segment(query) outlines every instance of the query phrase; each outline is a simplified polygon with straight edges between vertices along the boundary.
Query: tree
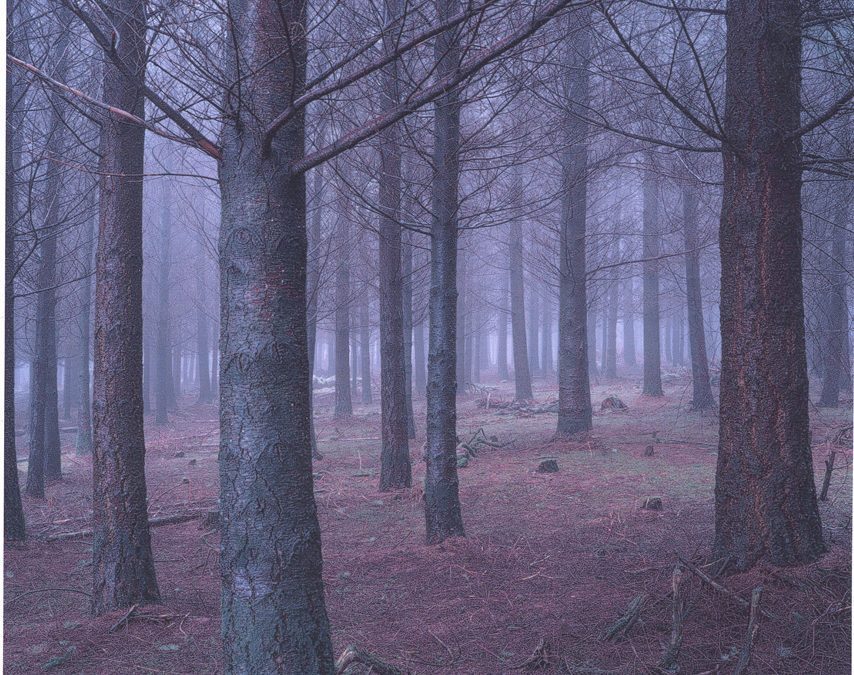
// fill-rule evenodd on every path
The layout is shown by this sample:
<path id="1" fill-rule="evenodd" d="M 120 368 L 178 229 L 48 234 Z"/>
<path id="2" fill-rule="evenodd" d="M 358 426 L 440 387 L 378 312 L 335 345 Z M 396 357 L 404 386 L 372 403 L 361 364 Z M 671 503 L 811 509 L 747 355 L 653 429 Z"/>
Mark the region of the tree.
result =
<path id="1" fill-rule="evenodd" d="M 510 272 L 511 329 L 512 333 L 515 389 L 515 400 L 533 400 L 529 355 L 525 322 L 525 301 L 523 267 L 523 240 L 521 224 L 514 220 L 511 226 L 508 257 Z M 521 186 L 520 182 L 515 182 L 514 187 L 521 199 Z"/>
<path id="2" fill-rule="evenodd" d="M 346 418 L 352 415 L 352 404 L 350 376 L 351 365 L 349 352 L 350 334 L 350 245 L 350 214 L 342 185 L 339 194 L 340 210 L 337 229 L 337 234 L 340 256 L 335 275 L 335 404 L 334 415 L 336 419 Z"/>
<path id="3" fill-rule="evenodd" d="M 457 471 L 456 448 L 456 395 L 458 383 L 456 379 L 457 315 L 457 223 L 461 102 L 459 89 L 451 86 L 436 100 L 434 120 L 433 178 L 431 236 L 431 279 L 429 309 L 430 315 L 427 394 L 425 502 L 426 534 L 427 543 L 438 543 L 452 536 L 464 536 Z M 446 30 L 435 39 L 435 68 L 437 77 L 451 79 L 460 67 L 459 33 L 455 30 Z M 436 12 L 439 23 L 445 21 L 458 10 L 457 0 L 436 0 Z"/>
<path id="4" fill-rule="evenodd" d="M 83 248 L 84 264 L 84 278 L 80 284 L 81 307 L 78 322 L 80 336 L 78 376 L 78 395 L 79 401 L 77 421 L 76 452 L 79 455 L 89 455 L 92 451 L 92 434 L 90 382 L 90 355 L 91 341 L 90 337 L 92 282 L 91 278 L 94 244 L 97 237 L 97 222 L 93 217 L 89 230 L 85 233 L 86 243 Z"/>
<path id="5" fill-rule="evenodd" d="M 93 578 L 92 607 L 96 616 L 119 607 L 159 602 L 160 596 L 156 579 L 149 532 L 144 462 L 145 458 L 142 388 L 142 215 L 145 129 L 110 116 L 103 119 L 101 135 L 99 236 L 96 265 L 93 419 Z M 108 61 L 103 68 L 103 99 L 107 103 L 142 118 L 144 100 L 138 83 L 144 80 L 146 64 L 145 11 L 143 0 L 119 0 L 103 9 L 116 33 L 115 52 L 127 71 Z"/>
<path id="6" fill-rule="evenodd" d="M 571 43 L 566 39 L 563 44 L 563 97 L 565 108 L 562 123 L 565 146 L 561 159 L 562 178 L 559 262 L 559 316 L 558 361 L 559 394 L 556 436 L 563 439 L 592 429 L 592 406 L 590 398 L 588 359 L 588 318 L 586 248 L 587 187 L 589 126 L 583 116 L 589 104 L 590 14 L 588 10 L 577 10 L 575 16 L 578 22 L 577 39 Z"/>
<path id="7" fill-rule="evenodd" d="M 168 413 L 175 395 L 173 370 L 172 339 L 170 321 L 170 286 L 172 207 L 173 192 L 170 180 L 164 178 L 161 182 L 159 221 L 159 255 L 156 316 L 156 378 L 155 423 L 160 425 L 168 423 Z"/>
<path id="8" fill-rule="evenodd" d="M 379 193 L 380 218 L 379 233 L 381 395 L 381 413 L 382 437 L 380 487 L 382 491 L 411 486 L 411 479 L 406 388 L 407 384 L 405 360 L 409 356 L 405 353 L 403 291 L 401 210 L 401 158 L 399 125 L 393 124 L 379 133 L 380 168 Z M 391 110 L 400 102 L 397 59 L 386 66 L 382 74 L 382 109 Z M 402 14 L 401 0 L 385 0 L 386 23 L 397 21 Z M 393 34 L 384 37 L 383 48 L 387 55 L 394 52 Z"/>
<path id="9" fill-rule="evenodd" d="M 644 346 L 643 394 L 651 396 L 663 396 L 660 363 L 661 359 L 659 295 L 659 264 L 658 257 L 660 253 L 659 214 L 659 179 L 654 166 L 651 152 L 647 152 L 642 176 L 643 202 L 643 337 Z"/>
<path id="10" fill-rule="evenodd" d="M 727 9 L 726 76 L 723 158 L 724 184 L 720 224 L 722 361 L 721 366 L 720 434 L 715 491 L 715 558 L 728 557 L 734 569 L 746 569 L 762 559 L 780 566 L 814 561 L 825 549 L 816 498 L 810 441 L 801 262 L 802 245 L 800 115 L 801 2 L 791 0 L 762 4 L 743 1 L 730 2 Z"/>

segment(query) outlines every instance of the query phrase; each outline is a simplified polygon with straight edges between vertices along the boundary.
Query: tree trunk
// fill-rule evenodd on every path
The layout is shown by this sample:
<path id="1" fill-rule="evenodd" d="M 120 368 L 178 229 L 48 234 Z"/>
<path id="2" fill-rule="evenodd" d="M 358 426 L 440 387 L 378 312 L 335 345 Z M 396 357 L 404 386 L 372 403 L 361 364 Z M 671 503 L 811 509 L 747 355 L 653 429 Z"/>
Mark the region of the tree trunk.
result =
<path id="1" fill-rule="evenodd" d="M 177 399 L 182 396 L 183 364 L 184 360 L 182 354 L 182 349 L 180 344 L 173 344 L 171 349 L 172 357 L 172 383 L 170 399 L 173 409 L 177 409 Z"/>
<path id="2" fill-rule="evenodd" d="M 529 371 L 532 377 L 539 375 L 540 371 L 539 332 L 539 296 L 536 282 L 529 275 L 528 282 L 528 325 L 527 336 L 529 360 Z"/>
<path id="3" fill-rule="evenodd" d="M 715 558 L 728 557 L 733 569 L 743 570 L 762 560 L 778 566 L 813 562 L 825 549 L 815 490 L 809 424 L 802 285 L 801 154 L 799 137 L 794 133 L 800 124 L 801 3 L 796 0 L 780 0 L 770 3 L 731 2 L 727 10 L 726 75 L 723 159 L 724 181 L 720 227 L 722 356 L 719 447 L 715 491 Z"/>
<path id="4" fill-rule="evenodd" d="M 63 419 L 68 420 L 72 420 L 72 409 L 76 402 L 76 394 L 77 390 L 76 381 L 79 379 L 76 372 L 76 364 L 73 357 L 65 357 L 63 360 L 63 394 L 62 398 L 63 408 Z"/>
<path id="5" fill-rule="evenodd" d="M 419 321 L 414 327 L 414 377 L 415 383 L 414 385 L 419 397 L 423 396 L 426 388 L 426 357 L 424 347 L 424 321 Z"/>
<path id="6" fill-rule="evenodd" d="M 413 342 L 412 338 L 413 320 L 413 309 L 412 305 L 413 297 L 412 281 L 413 267 L 413 250 L 411 242 L 413 234 L 408 232 L 402 251 L 403 259 L 402 299 L 403 303 L 403 327 L 404 347 L 403 351 L 405 371 L 405 386 L 407 429 L 409 439 L 416 439 L 416 431 L 413 406 L 413 384 L 412 379 L 413 373 L 412 360 Z"/>
<path id="7" fill-rule="evenodd" d="M 542 368 L 543 374 L 547 376 L 551 375 L 554 371 L 552 332 L 552 309 L 547 290 L 542 297 Z"/>
<path id="8" fill-rule="evenodd" d="M 205 268 L 203 260 L 204 252 L 201 246 L 198 247 L 198 254 L 200 263 L 197 270 L 198 284 L 198 304 L 196 309 L 197 317 L 197 342 L 198 364 L 199 394 L 199 402 L 207 404 L 212 402 L 210 375 L 209 326 L 206 311 L 207 306 L 206 279 Z"/>
<path id="9" fill-rule="evenodd" d="M 507 331 L 508 315 L 507 316 L 509 290 L 508 285 L 509 275 L 500 275 L 504 278 L 500 285 L 500 292 L 501 294 L 499 304 L 496 314 L 497 328 L 497 357 L 498 377 L 500 381 L 509 380 L 508 357 L 508 335 Z"/>
<path id="10" fill-rule="evenodd" d="M 456 348 L 456 370 L 457 394 L 465 394 L 468 381 L 469 381 L 465 347 L 466 334 L 467 298 L 467 279 L 465 262 L 465 252 L 462 257 L 458 258 L 457 267 L 458 290 L 457 309 Z"/>
<path id="11" fill-rule="evenodd" d="M 337 231 L 340 258 L 335 277 L 335 401 L 334 416 L 337 420 L 352 416 L 352 401 L 350 385 L 350 364 L 349 353 L 350 331 L 350 237 L 349 209 L 343 191 L 345 187 L 342 183 L 339 194 L 339 219 Z"/>
<path id="12" fill-rule="evenodd" d="M 18 209 L 17 199 L 18 191 L 16 170 L 19 164 L 21 111 L 16 107 L 21 97 L 23 80 L 19 71 L 10 71 L 7 75 L 7 102 L 5 158 L 6 168 L 5 297 L 4 334 L 5 338 L 4 369 L 4 537 L 6 541 L 21 541 L 25 539 L 26 531 L 19 484 L 15 428 L 15 329 L 14 282 L 17 259 L 15 250 Z M 15 37 L 18 33 L 18 21 L 15 11 L 17 4 L 16 0 L 9 0 L 6 10 L 7 24 L 6 48 L 8 54 L 16 55 Z"/>
<path id="13" fill-rule="evenodd" d="M 430 335 L 427 393 L 425 500 L 426 538 L 428 543 L 438 543 L 450 537 L 464 535 L 458 484 L 456 449 L 456 396 L 458 384 L 455 380 L 457 334 L 457 221 L 460 135 L 460 90 L 455 88 L 448 91 L 436 100 L 434 120 L 433 180 L 431 235 Z M 434 44 L 437 79 L 451 76 L 459 69 L 460 51 L 456 31 L 446 31 L 437 37 Z M 437 21 L 441 22 L 456 14 L 459 8 L 458 0 L 436 0 Z"/>
<path id="14" fill-rule="evenodd" d="M 358 326 L 359 328 L 357 309 L 352 302 L 350 308 L 351 318 L 350 361 L 350 378 L 351 400 L 356 397 L 358 390 L 359 351 L 360 347 L 357 337 L 359 333 Z"/>
<path id="15" fill-rule="evenodd" d="M 523 249 L 522 228 L 520 223 L 514 221 L 511 225 L 509 248 L 511 324 L 512 333 L 515 388 L 515 399 L 520 400 L 529 400 L 533 399 L 528 348 L 525 321 L 525 306 L 523 268 Z M 521 185 L 514 180 L 514 188 L 521 191 Z"/>
<path id="16" fill-rule="evenodd" d="M 827 318 L 828 328 L 822 348 L 826 365 L 823 379 L 819 405 L 826 407 L 838 407 L 840 388 L 845 382 L 848 365 L 848 311 L 846 282 L 847 272 L 845 265 L 845 240 L 849 202 L 849 198 L 845 193 L 851 191 L 844 185 L 837 188 L 841 194 L 837 197 L 835 219 L 833 226 L 832 249 L 826 274 L 830 283 L 829 294 L 830 298 Z"/>
<path id="17" fill-rule="evenodd" d="M 318 310 L 318 297 L 320 289 L 320 263 L 319 259 L 322 235 L 322 216 L 323 182 L 322 166 L 313 169 L 312 193 L 313 203 L 310 222 L 309 251 L 307 265 L 307 346 L 309 365 L 310 394 L 309 399 L 310 437 L 312 457 L 317 460 L 322 459 L 317 443 L 313 412 L 314 402 L 313 381 L 315 370 L 315 361 L 317 348 Z M 323 143 L 323 135 L 321 130 L 318 134 L 318 142 Z"/>
<path id="18" fill-rule="evenodd" d="M 392 125 L 379 133 L 379 142 L 381 169 L 379 185 L 379 200 L 380 210 L 379 235 L 381 390 L 381 423 L 382 427 L 381 468 L 379 487 L 381 491 L 411 486 L 411 467 L 408 439 L 404 322 L 403 274 L 401 265 L 402 233 L 399 222 L 401 206 L 401 174 L 400 125 Z M 397 61 L 393 61 L 382 71 L 382 105 L 384 109 L 391 109 L 399 101 Z M 387 21 L 395 21 L 402 11 L 401 0 L 385 0 L 385 12 Z M 389 54 L 395 47 L 389 35 L 382 46 Z"/>
<path id="19" fill-rule="evenodd" d="M 650 152 L 647 158 L 643 173 L 643 315 L 644 361 L 643 394 L 651 396 L 664 396 L 661 381 L 661 362 L 659 295 L 659 262 L 656 258 L 660 255 L 659 212 L 659 180 L 654 168 Z"/>
<path id="20" fill-rule="evenodd" d="M 617 348 L 616 329 L 618 320 L 619 300 L 619 282 L 616 280 L 611 282 L 609 292 L 607 319 L 608 328 L 607 335 L 607 365 L 605 377 L 614 380 L 617 376 Z"/>
<path id="21" fill-rule="evenodd" d="M 369 305 L 369 298 L 366 287 L 360 306 L 360 313 L 361 333 L 360 337 L 361 353 L 362 397 L 363 404 L 369 405 L 373 404 L 372 393 L 371 368 L 370 318 Z"/>
<path id="22" fill-rule="evenodd" d="M 142 219 L 144 155 L 144 129 L 111 117 L 103 119 L 101 135 L 99 236 L 96 267 L 93 421 L 93 580 L 92 605 L 95 615 L 135 604 L 156 603 L 160 600 L 150 542 L 144 463 L 145 459 L 142 389 Z M 119 56 L 139 81 L 145 78 L 145 8 L 142 0 L 119 0 L 103 8 L 118 37 L 115 44 Z M 142 92 L 107 60 L 104 65 L 103 101 L 142 117 L 144 112 Z"/>
<path id="23" fill-rule="evenodd" d="M 636 356 L 635 331 L 634 322 L 634 282 L 631 277 L 625 282 L 623 314 L 623 360 L 625 365 L 629 367 L 633 367 L 637 365 Z"/>
<path id="24" fill-rule="evenodd" d="M 579 31 L 571 44 L 565 39 L 563 46 L 565 63 L 564 76 L 565 118 L 563 122 L 566 142 L 566 147 L 561 158 L 562 180 L 559 262 L 559 328 L 558 361 L 559 397 L 556 436 L 563 439 L 592 429 L 592 415 L 588 363 L 588 322 L 586 260 L 587 167 L 589 126 L 577 113 L 585 114 L 589 100 L 590 11 L 582 8 L 572 15 L 578 22 Z"/>
<path id="25" fill-rule="evenodd" d="M 685 182 L 682 192 L 685 241 L 686 288 L 687 302 L 689 346 L 691 354 L 693 397 L 691 403 L 693 409 L 702 410 L 712 408 L 715 403 L 711 387 L 705 337 L 705 330 L 702 303 L 701 288 L 699 240 L 697 234 L 697 188 L 693 183 Z"/>
<path id="26" fill-rule="evenodd" d="M 221 318 L 222 332 L 220 477 L 223 670 L 232 673 L 333 673 L 334 662 L 322 580 L 321 538 L 313 491 L 311 447 L 311 385 L 307 347 L 306 279 L 307 243 L 304 175 L 289 173 L 289 164 L 304 153 L 304 114 L 299 112 L 264 146 L 263 131 L 284 104 L 302 95 L 306 64 L 306 1 L 239 0 L 232 4 L 225 69 L 230 82 L 241 78 L 241 95 L 226 98 L 220 169 L 222 212 L 220 239 Z M 276 36 L 290 35 L 287 48 Z"/>
<path id="27" fill-rule="evenodd" d="M 85 277 L 81 282 L 80 296 L 81 300 L 81 306 L 78 323 L 80 337 L 78 375 L 78 396 L 79 402 L 77 420 L 76 455 L 89 455 L 92 451 L 92 442 L 90 380 L 90 336 L 92 281 L 89 276 L 91 272 L 95 237 L 97 237 L 97 223 L 93 220 L 92 226 L 89 231 L 82 253 L 84 261 L 84 269 Z"/>
<path id="28" fill-rule="evenodd" d="M 173 195 L 170 178 L 160 180 L 159 249 L 158 282 L 158 296 L 156 314 L 156 376 L 155 423 L 161 425 L 168 423 L 168 410 L 173 406 L 173 400 L 180 392 L 180 386 L 175 388 L 173 382 L 172 347 L 170 325 L 170 296 L 171 242 L 172 205 Z"/>

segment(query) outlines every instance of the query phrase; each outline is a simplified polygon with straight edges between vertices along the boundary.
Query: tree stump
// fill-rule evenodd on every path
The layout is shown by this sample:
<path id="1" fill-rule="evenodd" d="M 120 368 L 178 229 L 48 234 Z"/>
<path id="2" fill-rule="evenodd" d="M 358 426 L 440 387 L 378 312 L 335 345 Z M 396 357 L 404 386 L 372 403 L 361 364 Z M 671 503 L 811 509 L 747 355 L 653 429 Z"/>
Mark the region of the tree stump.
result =
<path id="1" fill-rule="evenodd" d="M 554 473 L 560 471 L 556 460 L 552 459 L 548 459 L 540 462 L 540 463 L 537 469 L 537 473 Z"/>
<path id="2" fill-rule="evenodd" d="M 643 456 L 646 457 L 650 457 L 654 456 L 654 446 L 652 445 L 647 445 L 644 451 Z"/>

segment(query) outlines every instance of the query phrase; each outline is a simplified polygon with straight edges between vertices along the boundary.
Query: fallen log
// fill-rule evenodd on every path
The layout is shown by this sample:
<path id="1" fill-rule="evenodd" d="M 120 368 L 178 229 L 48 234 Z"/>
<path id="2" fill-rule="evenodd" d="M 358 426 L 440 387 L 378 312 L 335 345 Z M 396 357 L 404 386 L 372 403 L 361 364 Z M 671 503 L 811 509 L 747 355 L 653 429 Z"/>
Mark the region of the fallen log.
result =
<path id="1" fill-rule="evenodd" d="M 198 511 L 190 513 L 176 514 L 168 516 L 158 517 L 149 519 L 149 526 L 152 527 L 183 523 L 199 518 L 209 512 L 205 511 Z M 50 542 L 61 541 L 91 536 L 94 532 L 92 528 L 88 528 L 82 530 L 59 533 L 46 537 L 45 541 Z"/>
<path id="2" fill-rule="evenodd" d="M 609 641 L 617 639 L 620 636 L 625 636 L 636 622 L 640 614 L 642 608 L 647 598 L 647 594 L 640 594 L 633 599 L 629 604 L 624 614 L 618 618 L 615 622 L 604 631 L 601 637 L 602 641 Z"/>

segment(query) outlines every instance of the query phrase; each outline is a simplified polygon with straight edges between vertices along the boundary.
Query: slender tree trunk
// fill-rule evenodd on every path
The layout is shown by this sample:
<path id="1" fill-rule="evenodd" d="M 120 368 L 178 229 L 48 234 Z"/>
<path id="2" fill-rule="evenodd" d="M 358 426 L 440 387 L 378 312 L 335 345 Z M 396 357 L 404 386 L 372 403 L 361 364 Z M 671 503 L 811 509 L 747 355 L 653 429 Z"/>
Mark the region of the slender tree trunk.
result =
<path id="1" fill-rule="evenodd" d="M 617 351 L 616 347 L 617 343 L 616 334 L 619 306 L 619 281 L 613 281 L 610 286 L 609 291 L 607 318 L 608 329 L 607 334 L 607 365 L 605 377 L 614 380 L 617 376 Z"/>
<path id="2" fill-rule="evenodd" d="M 93 422 L 93 578 L 92 607 L 96 616 L 120 607 L 160 602 L 150 541 L 146 495 L 142 387 L 142 222 L 144 151 L 144 129 L 110 117 L 103 120 L 101 134 L 99 235 L 96 268 Z M 145 8 L 142 0 L 119 0 L 103 8 L 117 35 L 115 50 L 137 79 L 145 78 Z M 141 117 L 144 113 L 142 92 L 107 60 L 104 66 L 103 101 Z"/>
<path id="3" fill-rule="evenodd" d="M 663 396 L 661 380 L 661 365 L 659 294 L 659 262 L 655 259 L 660 254 L 659 213 L 659 182 L 650 154 L 647 158 L 643 174 L 643 268 L 643 316 L 644 362 L 643 394 L 651 396 Z"/>
<path id="4" fill-rule="evenodd" d="M 18 191 L 16 170 L 18 165 L 20 134 L 21 112 L 18 107 L 22 91 L 22 80 L 19 72 L 13 71 L 7 73 L 7 88 L 6 145 L 5 149 L 6 171 L 5 295 L 4 333 L 5 337 L 4 370 L 4 537 L 6 541 L 23 541 L 26 535 L 25 522 L 20 493 L 15 430 L 15 313 L 14 281 L 17 258 L 15 249 L 18 212 Z M 15 41 L 18 23 L 16 14 L 17 0 L 8 0 L 6 9 L 7 27 L 6 45 L 7 53 L 13 55 L 17 53 Z"/>
<path id="5" fill-rule="evenodd" d="M 419 321 L 414 327 L 414 385 L 419 397 L 423 396 L 426 386 L 426 357 L 424 347 L 424 325 L 423 321 Z"/>
<path id="6" fill-rule="evenodd" d="M 197 290 L 198 304 L 196 309 L 197 317 L 197 341 L 198 363 L 199 403 L 209 404 L 213 400 L 211 391 L 210 372 L 209 325 L 206 312 L 207 304 L 207 284 L 204 261 L 204 252 L 200 243 L 198 250 L 199 263 L 197 273 Z"/>
<path id="7" fill-rule="evenodd" d="M 465 394 L 467 385 L 469 381 L 465 347 L 466 334 L 467 300 L 467 287 L 466 268 L 464 263 L 465 255 L 458 259 L 457 266 L 458 291 L 457 310 L 456 345 L 456 368 L 457 390 L 458 394 Z"/>
<path id="8" fill-rule="evenodd" d="M 74 385 L 71 384 L 78 379 L 75 373 L 76 367 L 73 357 L 65 357 L 63 360 L 63 393 L 62 397 L 63 411 L 63 419 L 68 420 L 72 420 L 72 409 L 75 403 L 76 381 Z"/>
<path id="9" fill-rule="evenodd" d="M 537 285 L 533 279 L 529 276 L 528 281 L 528 293 L 529 297 L 528 308 L 528 329 L 527 334 L 529 361 L 529 370 L 532 377 L 540 375 L 539 329 L 539 297 Z"/>
<path id="10" fill-rule="evenodd" d="M 156 314 L 156 375 L 155 424 L 162 425 L 168 423 L 168 411 L 172 406 L 176 393 L 180 393 L 180 386 L 176 389 L 173 384 L 172 359 L 172 347 L 170 331 L 170 292 L 172 202 L 173 198 L 172 186 L 169 177 L 160 180 L 159 248 L 158 285 L 158 296 Z"/>
<path id="11" fill-rule="evenodd" d="M 801 3 L 796 0 L 778 0 L 772 3 L 731 2 L 727 8 L 726 73 L 723 161 L 724 181 L 720 227 L 722 360 L 719 447 L 715 491 L 715 558 L 728 557 L 733 569 L 743 570 L 762 560 L 778 566 L 813 562 L 825 549 L 816 498 L 809 425 L 802 282 L 801 149 L 795 130 L 800 126 Z"/>
<path id="12" fill-rule="evenodd" d="M 673 325 L 673 319 L 670 313 L 664 320 L 664 335 L 665 339 L 664 352 L 667 363 L 672 366 L 674 362 L 672 345 Z"/>
<path id="13" fill-rule="evenodd" d="M 520 400 L 529 400 L 533 399 L 530 369 L 529 354 L 525 323 L 525 299 L 523 273 L 523 249 L 522 228 L 520 223 L 514 221 L 511 225 L 509 252 L 510 278 L 510 294 L 515 390 L 515 399 Z M 514 181 L 514 188 L 521 190 L 521 185 Z"/>
<path id="14" fill-rule="evenodd" d="M 624 364 L 629 367 L 636 367 L 636 351 L 634 317 L 634 282 L 631 277 L 625 282 L 623 317 L 623 356 Z"/>
<path id="15" fill-rule="evenodd" d="M 544 291 L 542 298 L 542 368 L 543 374 L 547 376 L 551 375 L 554 371 L 553 349 L 552 336 L 553 331 L 552 326 L 552 307 L 548 295 L 548 291 Z"/>
<path id="16" fill-rule="evenodd" d="M 589 98 L 590 10 L 582 9 L 572 13 L 581 30 L 575 32 L 574 45 L 564 40 L 564 95 L 566 103 L 565 118 L 563 122 L 566 144 L 561 160 L 562 170 L 562 187 L 559 260 L 559 328 L 558 359 L 559 397 L 556 436 L 563 439 L 592 429 L 592 415 L 588 363 L 588 322 L 586 260 L 587 169 L 589 128 L 587 123 L 574 113 L 586 114 Z"/>
<path id="17" fill-rule="evenodd" d="M 171 349 L 172 357 L 172 383 L 170 400 L 172 404 L 172 409 L 177 409 L 177 399 L 182 396 L 183 392 L 182 388 L 183 362 L 182 349 L 179 343 L 173 345 Z M 176 341 L 178 336 L 175 335 Z"/>
<path id="18" fill-rule="evenodd" d="M 307 237 L 304 175 L 290 175 L 288 164 L 304 154 L 304 114 L 299 112 L 264 146 L 263 131 L 286 102 L 301 96 L 305 84 L 307 7 L 304 0 L 238 0 L 232 3 L 225 66 L 229 81 L 240 79 L 241 95 L 226 99 L 220 168 L 222 215 L 220 236 L 221 322 L 221 436 L 220 461 L 221 543 L 223 670 L 230 673 L 334 673 L 334 662 L 322 580 L 321 538 L 313 491 L 311 444 L 311 385 L 307 347 L 306 279 Z M 278 37 L 287 33 L 290 38 L 287 47 Z M 239 62 L 232 45 L 240 46 Z"/>
<path id="19" fill-rule="evenodd" d="M 81 307 L 78 319 L 78 325 L 80 337 L 78 376 L 78 394 L 79 402 L 77 420 L 76 455 L 91 455 L 93 445 L 91 419 L 90 372 L 90 336 L 92 281 L 89 275 L 92 269 L 94 243 L 97 236 L 97 223 L 94 218 L 82 252 L 84 263 L 84 270 L 85 276 L 81 283 L 80 295 L 81 299 Z"/>
<path id="20" fill-rule="evenodd" d="M 460 90 L 451 88 L 435 102 L 431 239 L 430 333 L 427 397 L 425 499 L 426 537 L 428 543 L 438 543 L 452 536 L 464 536 L 457 471 L 456 448 L 456 396 L 458 384 L 455 380 L 457 331 L 457 225 L 460 131 Z M 447 31 L 437 37 L 434 44 L 437 79 L 451 76 L 459 69 L 460 53 L 457 32 Z M 458 0 L 436 0 L 437 21 L 441 22 L 456 14 L 459 8 Z"/>
<path id="21" fill-rule="evenodd" d="M 507 331 L 508 315 L 507 315 L 509 292 L 508 284 L 509 280 L 509 275 L 501 275 L 503 279 L 500 285 L 500 292 L 501 294 L 498 309 L 496 313 L 497 329 L 497 363 L 499 380 L 509 380 L 508 357 L 508 335 Z"/>
<path id="22" fill-rule="evenodd" d="M 307 263 L 307 347 L 309 366 L 310 393 L 309 399 L 310 438 L 312 457 L 316 460 L 321 460 L 322 456 L 318 449 L 313 411 L 314 405 L 314 393 L 313 380 L 315 372 L 315 361 L 317 349 L 318 305 L 318 300 L 320 281 L 320 254 L 322 234 L 322 215 L 323 181 L 322 165 L 314 169 L 312 173 L 312 190 L 314 206 L 311 211 L 309 240 L 309 251 Z M 323 143 L 323 133 L 321 129 L 318 142 Z"/>
<path id="23" fill-rule="evenodd" d="M 832 250 L 827 277 L 830 282 L 828 317 L 828 329 L 822 351 L 825 355 L 826 368 L 823 379 L 819 405 L 827 407 L 836 407 L 839 403 L 839 391 L 845 380 L 848 367 L 848 310 L 846 281 L 847 273 L 845 265 L 845 238 L 848 219 L 849 197 L 844 193 L 852 191 L 846 186 L 841 186 L 836 189 L 841 193 L 837 198 L 835 218 L 833 225 Z"/>
<path id="24" fill-rule="evenodd" d="M 371 356 L 369 298 L 366 287 L 360 306 L 360 313 L 361 333 L 360 337 L 361 349 L 362 400 L 363 404 L 370 405 L 373 403 L 372 391 L 371 368 Z"/>
<path id="25" fill-rule="evenodd" d="M 704 322 L 701 291 L 700 262 L 699 242 L 697 232 L 697 188 L 693 183 L 685 182 L 682 190 L 685 245 L 686 284 L 689 344 L 691 355 L 693 397 L 691 403 L 692 409 L 703 410 L 713 407 L 715 403 L 711 387 L 706 347 Z"/>
<path id="26" fill-rule="evenodd" d="M 339 221 L 337 230 L 340 258 L 335 277 L 335 402 L 334 415 L 336 419 L 346 418 L 352 415 L 352 401 L 350 385 L 350 361 L 349 357 L 350 325 L 350 235 L 349 210 L 343 191 L 346 187 L 341 185 Z"/>
<path id="27" fill-rule="evenodd" d="M 402 232 L 399 222 L 401 207 L 401 175 L 400 126 L 392 125 L 379 134 L 381 172 L 379 187 L 380 220 L 379 227 L 381 392 L 381 414 L 382 426 L 381 471 L 379 485 L 381 491 L 411 486 L 411 467 L 408 439 L 407 393 L 404 305 L 402 259 Z M 397 62 L 393 61 L 382 72 L 382 101 L 384 110 L 392 108 L 399 99 Z M 402 0 L 385 0 L 385 12 L 387 21 L 395 21 L 402 13 Z M 388 54 L 395 48 L 389 35 L 382 45 Z"/>
<path id="28" fill-rule="evenodd" d="M 357 309 L 352 302 L 350 307 L 351 321 L 350 357 L 350 378 L 351 400 L 355 398 L 358 391 L 358 382 L 359 350 L 360 346 L 357 337 L 359 333 L 359 327 Z"/>
<path id="29" fill-rule="evenodd" d="M 413 384 L 412 350 L 413 309 L 412 305 L 413 297 L 412 281 L 413 267 L 413 251 L 411 241 L 412 233 L 408 232 L 402 251 L 403 258 L 402 283 L 403 317 L 403 327 L 404 347 L 403 351 L 405 371 L 405 389 L 408 439 L 416 439 L 416 430 L 413 406 L 413 394 L 412 390 Z"/>

